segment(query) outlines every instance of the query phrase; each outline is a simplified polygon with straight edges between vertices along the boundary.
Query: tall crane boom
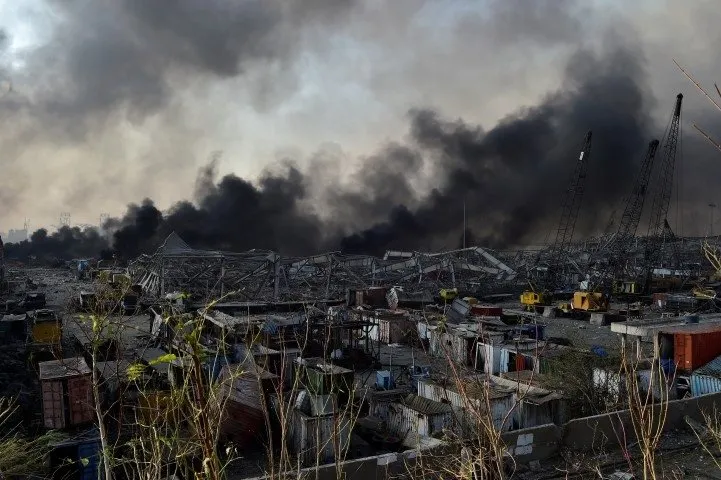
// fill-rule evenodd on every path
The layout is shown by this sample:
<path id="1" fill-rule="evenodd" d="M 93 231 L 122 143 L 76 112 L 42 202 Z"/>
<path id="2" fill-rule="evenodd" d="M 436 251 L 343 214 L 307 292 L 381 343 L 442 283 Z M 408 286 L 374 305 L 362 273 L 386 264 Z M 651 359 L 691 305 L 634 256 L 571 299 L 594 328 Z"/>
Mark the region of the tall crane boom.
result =
<path id="1" fill-rule="evenodd" d="M 618 280 L 624 273 L 631 244 L 636 234 L 642 213 L 649 184 L 654 161 L 659 144 L 658 140 L 654 139 L 650 142 L 634 183 L 633 189 L 626 202 L 616 234 L 611 259 L 611 277 L 606 279 L 607 291 L 614 280 Z"/>
<path id="2" fill-rule="evenodd" d="M 664 238 L 669 237 L 670 227 L 668 227 L 668 213 L 671 199 L 680 125 L 680 118 L 683 95 L 679 93 L 676 98 L 673 114 L 663 148 L 661 166 L 658 179 L 658 187 L 654 194 L 646 243 L 645 256 L 645 263 L 646 277 L 644 290 L 649 290 L 652 270 L 659 257 L 661 246 Z"/>
<path id="3" fill-rule="evenodd" d="M 648 234 L 649 237 L 660 237 L 664 231 L 664 225 L 667 220 L 671 197 L 679 133 L 681 108 L 683 95 L 680 92 L 677 96 L 675 107 L 669 130 L 663 149 L 663 154 L 658 187 L 653 198 Z"/>
<path id="4" fill-rule="evenodd" d="M 621 238 L 630 237 L 635 236 L 641 217 L 647 191 L 650 180 L 650 176 L 659 143 L 655 138 L 649 143 L 646 155 L 643 160 L 631 194 L 627 202 L 621 218 L 617 234 Z"/>
<path id="5" fill-rule="evenodd" d="M 559 269 L 562 256 L 567 250 L 572 240 L 579 211 L 584 192 L 589 158 L 591 149 L 592 132 L 588 131 L 584 137 L 583 146 L 581 150 L 572 175 L 570 184 L 565 193 L 562 205 L 562 212 L 555 239 L 550 249 L 549 272 L 548 281 L 553 282 L 556 280 L 555 275 Z"/>

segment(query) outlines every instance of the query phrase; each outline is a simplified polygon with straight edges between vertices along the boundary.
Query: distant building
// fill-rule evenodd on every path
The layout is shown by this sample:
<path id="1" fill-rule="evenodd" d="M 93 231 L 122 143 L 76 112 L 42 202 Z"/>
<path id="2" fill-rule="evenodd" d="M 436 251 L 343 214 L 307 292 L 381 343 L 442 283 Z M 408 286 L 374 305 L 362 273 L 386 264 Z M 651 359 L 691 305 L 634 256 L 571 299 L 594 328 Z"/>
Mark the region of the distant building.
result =
<path id="1" fill-rule="evenodd" d="M 18 243 L 23 241 L 28 240 L 28 231 L 25 227 L 24 229 L 10 229 L 7 234 L 6 243 Z"/>

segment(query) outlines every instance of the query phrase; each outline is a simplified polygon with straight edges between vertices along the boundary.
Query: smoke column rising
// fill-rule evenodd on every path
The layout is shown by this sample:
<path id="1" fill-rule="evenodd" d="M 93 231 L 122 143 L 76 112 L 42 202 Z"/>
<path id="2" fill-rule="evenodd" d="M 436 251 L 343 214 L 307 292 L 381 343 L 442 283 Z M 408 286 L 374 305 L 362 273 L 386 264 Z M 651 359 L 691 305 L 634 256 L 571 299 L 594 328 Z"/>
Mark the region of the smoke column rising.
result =
<path id="1" fill-rule="evenodd" d="M 289 254 L 306 254 L 339 248 L 348 253 L 381 253 L 386 249 L 455 248 L 461 229 L 463 201 L 469 213 L 469 226 L 479 244 L 498 247 L 537 241 L 557 219 L 561 193 L 569 180 L 584 132 L 591 128 L 594 133 L 591 167 L 579 225 L 579 235 L 591 234 L 604 226 L 611 206 L 626 194 L 645 146 L 655 127 L 650 118 L 641 54 L 618 47 L 606 52 L 579 51 L 569 62 L 561 89 L 548 95 L 540 104 L 512 113 L 487 132 L 460 119 L 449 120 L 430 108 L 409 111 L 409 135 L 405 144 L 396 143 L 380 148 L 353 178 L 354 186 L 348 191 L 339 188 L 340 182 L 330 178 L 317 179 L 288 162 L 283 173 L 266 171 L 255 184 L 230 174 L 215 182 L 215 161 L 199 173 L 195 202 L 178 201 L 164 218 L 150 199 L 130 207 L 124 218 L 111 221 L 107 226 L 114 230 L 114 247 L 122 256 L 131 257 L 155 247 L 173 230 L 195 247 L 241 251 L 253 248 L 270 249 Z M 309 203 L 308 187 L 320 181 L 330 185 L 322 195 L 331 214 L 320 217 Z M 414 198 L 413 183 L 430 173 L 436 187 L 420 198 Z"/>

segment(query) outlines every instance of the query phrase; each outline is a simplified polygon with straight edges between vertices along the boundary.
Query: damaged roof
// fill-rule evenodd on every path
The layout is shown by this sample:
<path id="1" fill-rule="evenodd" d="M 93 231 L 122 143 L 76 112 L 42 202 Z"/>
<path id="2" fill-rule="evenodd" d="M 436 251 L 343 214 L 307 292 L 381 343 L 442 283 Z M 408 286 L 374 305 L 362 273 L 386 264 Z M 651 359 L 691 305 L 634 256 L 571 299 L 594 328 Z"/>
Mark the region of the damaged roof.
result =
<path id="1" fill-rule="evenodd" d="M 39 363 L 39 374 L 40 380 L 48 380 L 86 375 L 91 373 L 91 371 L 83 357 L 75 357 L 58 360 L 55 360 Z"/>
<path id="2" fill-rule="evenodd" d="M 426 415 L 438 415 L 452 412 L 452 406 L 449 404 L 439 402 L 413 394 L 409 394 L 400 402 L 407 407 L 420 413 Z"/>

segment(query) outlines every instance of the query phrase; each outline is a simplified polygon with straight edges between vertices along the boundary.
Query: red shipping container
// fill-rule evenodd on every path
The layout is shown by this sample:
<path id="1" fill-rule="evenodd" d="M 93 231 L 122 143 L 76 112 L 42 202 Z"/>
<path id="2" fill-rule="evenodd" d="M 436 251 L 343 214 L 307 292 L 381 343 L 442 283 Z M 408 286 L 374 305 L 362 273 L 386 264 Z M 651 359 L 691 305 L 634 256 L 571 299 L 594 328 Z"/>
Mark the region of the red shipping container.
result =
<path id="1" fill-rule="evenodd" d="M 674 332 L 674 360 L 679 369 L 686 371 L 691 371 L 704 365 L 721 355 L 721 328 L 718 326 L 713 326 Z"/>

